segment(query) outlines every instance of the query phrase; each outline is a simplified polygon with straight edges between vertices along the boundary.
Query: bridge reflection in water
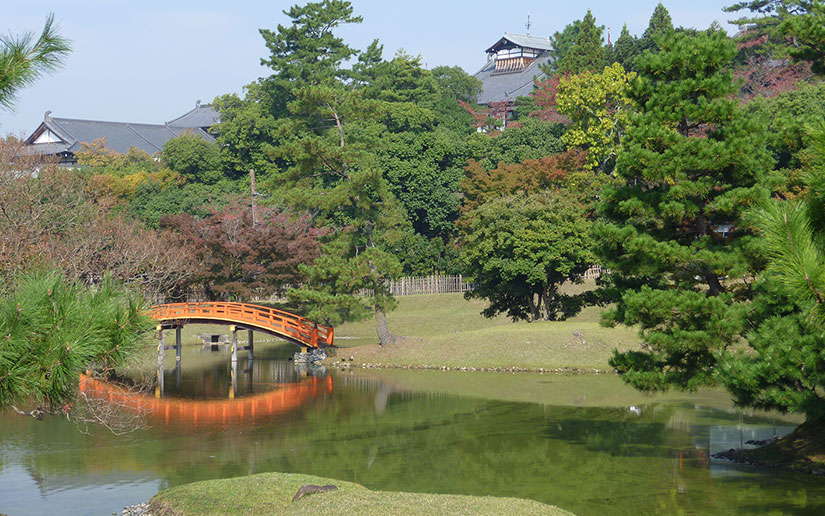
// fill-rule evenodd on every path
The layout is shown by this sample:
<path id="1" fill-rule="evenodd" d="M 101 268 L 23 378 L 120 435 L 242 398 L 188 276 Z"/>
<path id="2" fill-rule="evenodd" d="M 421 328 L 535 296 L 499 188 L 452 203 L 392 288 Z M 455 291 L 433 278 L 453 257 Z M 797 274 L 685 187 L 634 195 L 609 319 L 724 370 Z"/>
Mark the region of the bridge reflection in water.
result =
<path id="1" fill-rule="evenodd" d="M 200 427 L 222 428 L 240 424 L 250 424 L 256 421 L 297 409 L 311 399 L 321 395 L 330 395 L 333 391 L 333 380 L 331 376 L 308 376 L 296 382 L 266 384 L 267 391 L 238 397 L 232 394 L 237 391 L 237 374 L 233 374 L 233 388 L 228 399 L 189 399 L 173 397 L 162 397 L 144 393 L 138 393 L 124 386 L 110 383 L 85 376 L 81 376 L 80 389 L 87 396 L 106 400 L 127 410 L 134 410 L 157 422 L 163 422 L 166 426 L 171 423 L 196 429 Z"/>

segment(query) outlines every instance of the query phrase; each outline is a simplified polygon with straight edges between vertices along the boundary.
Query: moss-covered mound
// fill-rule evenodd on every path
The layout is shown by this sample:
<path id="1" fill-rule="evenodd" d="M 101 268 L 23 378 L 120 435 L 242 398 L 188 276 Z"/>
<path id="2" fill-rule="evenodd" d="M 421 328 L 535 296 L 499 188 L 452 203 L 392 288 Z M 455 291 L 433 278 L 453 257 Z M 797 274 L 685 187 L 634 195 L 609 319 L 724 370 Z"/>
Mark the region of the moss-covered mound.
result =
<path id="1" fill-rule="evenodd" d="M 186 515 L 277 514 L 393 515 L 432 514 L 478 514 L 567 515 L 572 514 L 555 507 L 529 500 L 510 498 L 372 491 L 359 484 L 300 474 L 267 473 L 244 477 L 198 482 L 171 488 L 158 493 L 150 502 L 151 511 L 155 516 Z M 304 484 L 324 485 L 335 484 L 337 490 L 306 495 L 295 502 L 290 501 Z"/>

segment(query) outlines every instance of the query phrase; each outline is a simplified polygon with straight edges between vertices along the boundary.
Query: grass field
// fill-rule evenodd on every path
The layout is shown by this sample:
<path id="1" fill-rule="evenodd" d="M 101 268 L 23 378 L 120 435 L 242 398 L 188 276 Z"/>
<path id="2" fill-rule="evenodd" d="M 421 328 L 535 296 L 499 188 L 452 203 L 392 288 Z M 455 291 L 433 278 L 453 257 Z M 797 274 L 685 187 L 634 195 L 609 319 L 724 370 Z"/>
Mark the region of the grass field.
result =
<path id="1" fill-rule="evenodd" d="M 373 491 L 358 484 L 302 474 L 267 473 L 252 476 L 192 483 L 168 489 L 157 494 L 150 502 L 152 514 L 157 516 L 178 515 L 288 514 L 293 515 L 372 515 L 467 514 L 567 515 L 572 514 L 556 507 L 529 500 L 508 498 Z M 303 484 L 325 485 L 332 484 L 337 486 L 337 490 L 307 495 L 294 502 L 290 501 Z"/>
<path id="2" fill-rule="evenodd" d="M 336 345 L 340 347 L 338 358 L 353 358 L 352 363 L 399 367 L 502 368 L 550 369 L 573 368 L 588 370 L 609 370 L 608 360 L 613 349 L 628 350 L 638 346 L 637 331 L 631 328 L 606 328 L 599 325 L 600 307 L 587 308 L 575 317 L 565 321 L 514 322 L 503 316 L 485 318 L 480 313 L 486 305 L 482 300 L 465 300 L 461 294 L 437 294 L 399 297 L 399 308 L 387 314 L 390 331 L 402 337 L 397 343 L 384 347 L 378 345 L 373 319 L 341 325 L 335 328 Z"/>

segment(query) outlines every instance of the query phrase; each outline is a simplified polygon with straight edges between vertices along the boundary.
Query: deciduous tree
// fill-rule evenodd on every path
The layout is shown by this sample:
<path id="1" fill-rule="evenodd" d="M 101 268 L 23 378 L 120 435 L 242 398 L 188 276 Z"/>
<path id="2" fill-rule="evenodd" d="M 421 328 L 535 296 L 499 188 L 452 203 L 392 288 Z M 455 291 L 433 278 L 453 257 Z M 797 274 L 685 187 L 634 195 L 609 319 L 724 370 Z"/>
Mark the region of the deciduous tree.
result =
<path id="1" fill-rule="evenodd" d="M 482 313 L 489 317 L 503 312 L 513 319 L 554 320 L 574 313 L 581 306 L 569 297 L 559 294 L 559 287 L 566 282 L 578 282 L 582 273 L 593 263 L 585 206 L 573 196 L 555 190 L 530 195 L 522 194 L 497 198 L 480 206 L 470 213 L 471 220 L 461 253 L 466 272 L 476 284 L 476 288 L 464 295 L 488 300 L 490 304 Z"/>
<path id="2" fill-rule="evenodd" d="M 304 278 L 297 269 L 300 264 L 313 262 L 319 254 L 319 237 L 323 232 L 313 227 L 310 217 L 285 213 L 271 207 L 256 207 L 254 224 L 249 199 L 235 198 L 228 206 L 212 210 L 208 217 L 198 219 L 188 215 L 166 216 L 161 221 L 161 227 L 175 230 L 194 256 L 198 266 L 191 281 L 197 286 L 202 286 L 210 299 L 250 300 L 284 293 L 287 286 L 299 284 Z"/>
<path id="3" fill-rule="evenodd" d="M 585 72 L 563 78 L 558 86 L 557 105 L 559 112 L 569 118 L 571 124 L 561 139 L 570 146 L 575 146 L 587 150 L 588 168 L 598 168 L 604 172 L 612 171 L 634 104 L 628 96 L 629 85 L 637 75 L 633 72 L 626 72 L 619 63 L 615 63 L 598 72 Z"/>

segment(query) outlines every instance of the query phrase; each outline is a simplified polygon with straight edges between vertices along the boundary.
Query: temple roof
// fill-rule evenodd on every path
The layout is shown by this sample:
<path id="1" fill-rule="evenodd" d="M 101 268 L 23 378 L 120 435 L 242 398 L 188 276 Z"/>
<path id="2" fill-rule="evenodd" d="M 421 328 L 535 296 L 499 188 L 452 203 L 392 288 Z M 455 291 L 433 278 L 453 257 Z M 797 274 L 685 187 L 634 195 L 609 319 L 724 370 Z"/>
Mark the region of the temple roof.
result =
<path id="1" fill-rule="evenodd" d="M 105 138 L 107 148 L 120 153 L 125 153 L 134 146 L 150 154 L 161 151 L 166 142 L 184 132 L 191 132 L 210 142 L 214 142 L 215 138 L 206 131 L 218 121 L 218 114 L 211 106 L 198 104 L 193 110 L 165 124 L 152 124 L 104 121 L 52 117 L 50 111 L 45 113 L 44 120 L 32 134 L 25 141 L 34 151 L 46 154 L 62 154 L 73 153 L 81 149 L 82 143 L 90 143 L 99 138 Z"/>
<path id="2" fill-rule="evenodd" d="M 547 63 L 551 60 L 550 54 L 542 54 L 522 70 L 518 72 L 502 74 L 495 74 L 495 59 L 491 59 L 473 76 L 482 82 L 482 90 L 478 98 L 478 104 L 484 104 L 506 100 L 511 101 L 517 97 L 526 95 L 532 91 L 534 86 L 534 78 L 541 80 L 547 75 L 540 69 L 540 65 Z"/>
<path id="3" fill-rule="evenodd" d="M 198 127 L 206 130 L 220 122 L 220 118 L 218 112 L 208 104 L 202 106 L 198 100 L 195 108 L 177 118 L 165 124 L 174 127 L 182 127 L 191 128 Z"/>
<path id="4" fill-rule="evenodd" d="M 536 49 L 546 51 L 551 49 L 551 42 L 550 38 L 516 34 L 509 33 L 505 33 L 503 37 L 485 51 L 488 53 L 493 53 L 505 48 L 511 48 L 515 46 L 519 47 Z"/>

